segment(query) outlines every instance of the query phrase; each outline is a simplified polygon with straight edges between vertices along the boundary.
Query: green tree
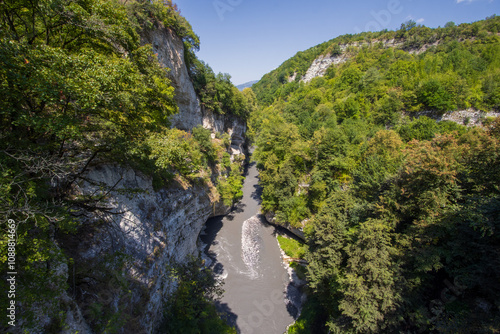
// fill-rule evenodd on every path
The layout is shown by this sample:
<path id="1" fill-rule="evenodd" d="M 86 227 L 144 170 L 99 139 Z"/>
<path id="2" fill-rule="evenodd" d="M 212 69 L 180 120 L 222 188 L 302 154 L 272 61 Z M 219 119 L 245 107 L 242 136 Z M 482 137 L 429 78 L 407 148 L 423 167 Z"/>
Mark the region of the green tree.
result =
<path id="1" fill-rule="evenodd" d="M 218 185 L 218 189 L 223 201 L 226 206 L 232 206 L 235 202 L 243 197 L 242 187 L 244 178 L 240 169 L 240 164 L 235 162 L 230 165 L 231 170 L 228 177 L 220 180 Z"/>
<path id="2" fill-rule="evenodd" d="M 208 129 L 203 128 L 203 126 L 199 125 L 192 129 L 192 135 L 195 140 L 198 144 L 202 153 L 206 156 L 209 161 L 213 162 L 216 160 L 217 156 L 216 148 L 212 142 L 211 136 L 212 132 Z"/>
<path id="3" fill-rule="evenodd" d="M 419 101 L 426 107 L 431 109 L 429 110 L 434 110 L 442 112 L 454 110 L 455 106 L 453 102 L 453 96 L 446 89 L 439 80 L 433 78 L 423 82 L 420 87 L 417 94 Z"/>
<path id="4" fill-rule="evenodd" d="M 192 259 L 189 263 L 172 268 L 171 275 L 171 279 L 175 279 L 178 283 L 178 287 L 175 293 L 171 297 L 171 301 L 166 305 L 164 313 L 164 319 L 160 327 L 161 333 L 168 333 L 213 334 L 220 333 L 235 334 L 236 330 L 227 325 L 221 318 L 215 307 L 214 302 L 220 298 L 223 293 L 221 281 L 216 279 L 214 273 L 209 269 L 203 268 L 202 260 L 198 259 Z"/>
<path id="5" fill-rule="evenodd" d="M 385 222 L 378 220 L 369 220 L 360 224 L 359 232 L 356 237 L 357 241 L 347 247 L 347 264 L 344 276 L 341 281 L 342 300 L 338 304 L 343 316 L 348 318 L 355 332 L 376 333 L 386 330 L 391 327 L 390 314 L 397 308 L 400 298 L 396 288 L 397 274 L 397 268 L 392 258 L 395 252 L 394 248 L 391 244 L 391 236 Z M 337 320 L 329 324 L 333 330 L 342 329 Z"/>
<path id="6" fill-rule="evenodd" d="M 325 204 L 306 230 L 307 241 L 309 249 L 306 258 L 309 264 L 307 274 L 309 285 L 317 295 L 323 307 L 325 307 L 329 316 L 334 315 L 338 309 L 338 301 L 341 295 L 340 284 L 346 259 L 345 247 L 348 241 L 348 232 L 351 217 L 350 214 L 355 206 L 354 199 L 347 193 L 338 191 L 332 194 L 327 200 Z"/>
<path id="7" fill-rule="evenodd" d="M 377 200 L 382 186 L 388 178 L 396 174 L 402 163 L 402 154 L 403 142 L 397 133 L 391 130 L 382 130 L 377 132 L 373 138 L 368 142 L 366 151 L 364 152 L 362 161 L 353 173 L 353 189 L 359 197 L 371 202 Z"/>
<path id="8" fill-rule="evenodd" d="M 425 116 L 417 118 L 406 124 L 402 124 L 397 130 L 398 134 L 400 135 L 403 140 L 408 141 L 415 139 L 420 141 L 425 140 L 429 140 L 433 139 L 435 135 L 438 131 L 438 126 L 435 120 L 432 119 Z"/>

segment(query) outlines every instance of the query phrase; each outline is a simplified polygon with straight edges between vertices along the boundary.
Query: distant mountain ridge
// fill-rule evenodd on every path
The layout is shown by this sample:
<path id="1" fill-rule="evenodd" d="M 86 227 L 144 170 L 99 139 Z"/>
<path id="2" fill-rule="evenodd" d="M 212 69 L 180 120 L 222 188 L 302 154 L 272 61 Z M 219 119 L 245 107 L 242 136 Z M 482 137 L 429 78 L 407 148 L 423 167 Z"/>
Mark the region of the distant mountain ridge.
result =
<path id="1" fill-rule="evenodd" d="M 235 87 L 237 88 L 241 91 L 252 86 L 256 83 L 260 81 L 259 80 L 256 80 L 252 81 L 238 85 Z"/>

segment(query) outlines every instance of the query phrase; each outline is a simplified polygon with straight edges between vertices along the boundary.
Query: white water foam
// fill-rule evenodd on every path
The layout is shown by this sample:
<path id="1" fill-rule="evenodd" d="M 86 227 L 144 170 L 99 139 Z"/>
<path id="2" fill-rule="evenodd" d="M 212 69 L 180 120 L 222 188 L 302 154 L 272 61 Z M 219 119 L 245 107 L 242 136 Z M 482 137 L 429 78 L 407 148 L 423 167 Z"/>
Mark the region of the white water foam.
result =
<path id="1" fill-rule="evenodd" d="M 261 224 L 260 219 L 256 216 L 255 216 L 243 222 L 242 229 L 242 257 L 243 261 L 247 267 L 248 271 L 247 276 L 252 279 L 257 279 L 259 276 L 260 248 L 261 240 L 259 234 L 259 228 Z"/>

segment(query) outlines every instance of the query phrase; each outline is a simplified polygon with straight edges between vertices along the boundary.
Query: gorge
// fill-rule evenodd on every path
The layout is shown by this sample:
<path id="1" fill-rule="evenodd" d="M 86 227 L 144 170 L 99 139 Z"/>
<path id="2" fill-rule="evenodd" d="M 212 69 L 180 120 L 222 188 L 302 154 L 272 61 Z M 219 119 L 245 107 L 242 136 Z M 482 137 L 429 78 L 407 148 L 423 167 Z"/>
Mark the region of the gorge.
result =
<path id="1" fill-rule="evenodd" d="M 236 326 L 239 333 L 284 333 L 286 329 L 298 315 L 301 305 L 301 293 L 292 283 L 282 260 L 279 247 L 276 239 L 277 229 L 268 224 L 260 213 L 260 196 L 261 190 L 258 184 L 258 175 L 255 163 L 251 163 L 248 169 L 243 187 L 243 198 L 228 216 L 212 218 L 207 222 L 206 233 L 200 238 L 206 245 L 208 260 L 216 273 L 224 282 L 224 295 L 217 305 L 232 326 Z"/>
<path id="2" fill-rule="evenodd" d="M 499 252 L 500 206 L 500 17 L 492 16 L 477 22 L 432 29 L 409 21 L 396 30 L 343 35 L 296 54 L 251 86 L 237 90 L 228 74 L 217 74 L 195 55 L 201 44 L 191 26 L 171 0 L 21 0 L 0 2 L 0 182 L 0 226 L 5 233 L 0 233 L 0 265 L 17 270 L 15 290 L 4 269 L 0 273 L 0 291 L 15 291 L 15 295 L 0 293 L 0 307 L 16 304 L 16 321 L 1 317 L 0 332 L 12 334 L 172 333 L 279 334 L 460 332 L 464 327 L 478 333 L 500 332 Z M 16 228 L 15 255 L 12 251 L 12 227 Z"/>

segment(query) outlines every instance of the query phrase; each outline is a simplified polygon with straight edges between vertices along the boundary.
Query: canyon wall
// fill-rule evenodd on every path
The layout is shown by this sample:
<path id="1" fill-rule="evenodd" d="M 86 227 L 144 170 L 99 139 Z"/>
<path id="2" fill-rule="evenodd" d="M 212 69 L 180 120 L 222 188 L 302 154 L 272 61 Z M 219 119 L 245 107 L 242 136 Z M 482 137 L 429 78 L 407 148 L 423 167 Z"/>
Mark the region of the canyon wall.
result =
<path id="1" fill-rule="evenodd" d="M 185 263 L 199 253 L 197 239 L 208 217 L 227 214 L 230 208 L 213 196 L 213 190 L 202 181 L 189 184 L 176 177 L 165 187 L 156 190 L 151 177 L 131 168 L 103 161 L 92 163 L 82 177 L 82 181 L 73 190 L 75 196 L 93 196 L 101 199 L 97 208 L 76 213 L 81 223 L 76 234 L 55 236 L 55 240 L 71 262 L 54 260 L 52 265 L 58 268 L 58 277 L 69 286 L 58 298 L 65 326 L 56 332 L 85 334 L 108 331 L 106 320 L 115 323 L 117 333 L 154 333 L 161 320 L 165 304 L 176 287 L 176 282 L 171 273 L 172 265 Z M 175 99 L 180 111 L 170 118 L 172 127 L 188 131 L 199 125 L 211 130 L 214 135 L 228 133 L 231 139 L 230 153 L 233 161 L 236 156 L 245 154 L 246 122 L 232 115 L 219 115 L 201 107 L 184 61 L 184 48 L 182 40 L 169 29 L 163 28 L 152 31 L 144 32 L 141 37 L 143 44 L 151 44 L 162 66 L 169 69 L 168 76 L 175 89 Z M 44 328 L 58 321 L 45 316 L 44 305 L 36 309 L 38 323 L 30 329 L 30 333 L 44 333 Z M 211 175 L 213 180 L 222 175 Z M 117 322 L 114 316 L 118 316 L 121 320 Z"/>

